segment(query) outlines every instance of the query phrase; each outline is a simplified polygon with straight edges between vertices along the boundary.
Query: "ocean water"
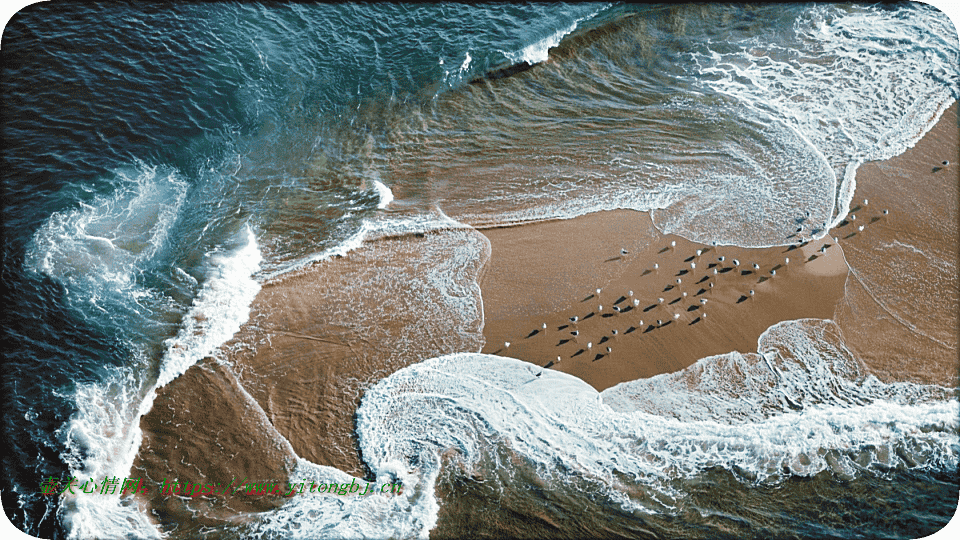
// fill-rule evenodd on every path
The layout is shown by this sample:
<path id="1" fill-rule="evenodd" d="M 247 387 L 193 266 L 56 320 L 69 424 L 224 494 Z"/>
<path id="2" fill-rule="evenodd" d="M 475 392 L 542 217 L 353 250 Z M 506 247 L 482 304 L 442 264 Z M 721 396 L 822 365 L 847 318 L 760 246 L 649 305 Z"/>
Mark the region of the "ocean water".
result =
<path id="1" fill-rule="evenodd" d="M 126 476 L 142 439 L 138 424 L 159 389 L 230 339 L 248 318 L 251 303 L 264 282 L 316 261 L 355 251 L 366 239 L 452 229 L 462 233 L 441 248 L 456 252 L 424 279 L 424 311 L 467 322 L 478 318 L 475 283 L 452 265 L 489 256 L 473 228 L 581 215 L 603 209 L 645 209 L 661 230 L 702 242 L 757 247 L 783 244 L 804 211 L 820 235 L 849 212 L 859 164 L 900 154 L 919 140 L 960 95 L 960 46 L 949 18 L 926 5 L 627 6 L 614 4 L 497 5 L 330 5 L 186 4 L 134 7 L 86 3 L 30 6 L 12 18 L 3 35 L 4 337 L 4 509 L 18 527 L 42 538 L 155 537 L 161 534 L 142 508 L 110 498 L 42 496 L 38 488 L 44 478 Z M 488 536 L 781 537 L 916 537 L 942 528 L 956 509 L 960 411 L 955 388 L 879 381 L 847 350 L 831 320 L 781 322 L 761 337 L 757 353 L 710 357 L 681 372 L 625 383 L 600 393 L 573 377 L 552 371 L 535 380 L 525 363 L 465 350 L 389 373 L 366 391 L 356 422 L 364 464 L 380 480 L 401 479 L 411 494 L 389 500 L 300 498 L 249 521 L 203 532 L 210 537 L 428 536 L 440 520 Z M 297 477 L 344 482 L 348 473 L 301 459 Z M 489 511 L 506 518 L 480 524 Z"/>

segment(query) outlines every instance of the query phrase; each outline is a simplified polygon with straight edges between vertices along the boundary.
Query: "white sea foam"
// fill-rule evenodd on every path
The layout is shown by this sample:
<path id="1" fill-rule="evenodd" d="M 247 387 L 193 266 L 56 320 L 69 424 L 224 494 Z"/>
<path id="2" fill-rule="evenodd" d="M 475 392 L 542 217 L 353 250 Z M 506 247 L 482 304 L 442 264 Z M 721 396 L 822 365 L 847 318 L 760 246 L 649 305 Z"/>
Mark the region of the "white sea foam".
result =
<path id="1" fill-rule="evenodd" d="M 206 280 L 185 319 L 181 330 L 176 337 L 166 341 L 166 352 L 156 387 L 162 387 L 181 374 L 204 357 L 210 355 L 222 344 L 229 340 L 249 317 L 250 307 L 261 287 L 253 276 L 259 269 L 262 260 L 253 231 L 248 225 L 242 232 L 243 244 L 232 252 L 208 254 L 206 264 Z"/>
<path id="2" fill-rule="evenodd" d="M 960 55 L 955 30 L 943 14 L 927 7 L 906 6 L 890 9 L 876 7 L 848 10 L 838 6 L 820 5 L 811 7 L 795 22 L 794 31 L 803 44 L 799 50 L 753 39 L 740 44 L 735 51 L 720 53 L 708 49 L 690 52 L 703 84 L 736 99 L 742 106 L 770 112 L 802 133 L 826 158 L 835 169 L 844 171 L 836 202 L 838 213 L 831 221 L 831 227 L 845 217 L 854 191 L 856 168 L 865 161 L 889 159 L 906 151 L 928 132 L 953 101 L 960 74 Z"/>
<path id="3" fill-rule="evenodd" d="M 303 494 L 294 495 L 279 509 L 261 514 L 256 523 L 242 533 L 259 537 L 304 538 L 428 538 L 428 533 L 435 525 L 439 507 L 432 490 L 435 478 L 412 473 L 398 463 L 386 463 L 374 471 L 376 478 L 373 486 L 381 486 L 386 483 L 400 483 L 403 487 L 401 494 L 384 494 L 373 492 L 366 495 L 351 494 L 342 496 L 325 493 L 309 493 L 308 487 Z M 367 486 L 367 482 L 349 475 L 335 468 L 317 465 L 301 459 L 291 477 L 291 482 L 337 483 L 341 484 L 355 482 L 360 485 L 357 493 L 363 493 Z"/>
<path id="4" fill-rule="evenodd" d="M 259 268 L 261 258 L 253 231 L 247 226 L 242 232 L 242 244 L 232 251 L 211 253 L 206 260 L 206 280 L 188 313 L 177 336 L 166 341 L 166 351 L 160 365 L 158 381 L 145 381 L 142 374 L 150 372 L 148 359 L 143 358 L 118 370 L 103 383 L 79 385 L 74 396 L 78 411 L 61 430 L 69 452 L 65 457 L 71 469 L 70 473 L 81 481 L 92 479 L 99 483 L 105 478 L 126 479 L 141 444 L 140 418 L 151 409 L 158 388 L 168 383 L 202 358 L 215 353 L 218 347 L 231 338 L 249 316 L 249 307 L 260 288 L 253 276 Z M 116 496 L 79 496 L 64 500 L 64 518 L 71 538 L 108 537 L 160 537 L 159 532 L 135 503 Z"/>
<path id="5" fill-rule="evenodd" d="M 159 538 L 160 534 L 144 513 L 130 500 L 122 499 L 117 495 L 84 494 L 79 486 L 88 481 L 99 490 L 105 478 L 118 478 L 120 483 L 117 488 L 118 495 L 129 473 L 141 436 L 139 426 L 139 405 L 143 398 L 144 382 L 139 375 L 149 370 L 149 361 L 140 354 L 131 359 L 131 364 L 125 369 L 115 371 L 106 381 L 99 383 L 79 384 L 72 396 L 63 396 L 74 400 L 77 409 L 68 422 L 58 430 L 68 450 L 62 455 L 69 468 L 69 476 L 77 478 L 78 484 L 74 489 L 75 495 L 61 496 L 63 523 L 69 538 L 118 537 L 129 535 L 145 538 Z"/>
<path id="6" fill-rule="evenodd" d="M 374 180 L 374 185 L 378 193 L 380 199 L 378 205 L 378 209 L 385 209 L 394 199 L 393 194 L 389 187 L 388 187 L 378 180 Z"/>
<path id="7" fill-rule="evenodd" d="M 557 46 L 563 37 L 574 31 L 579 23 L 575 22 L 569 26 L 556 32 L 555 33 L 527 46 L 516 52 L 510 52 L 500 51 L 513 63 L 527 62 L 531 65 L 546 61 L 549 57 L 549 49 Z"/>
<path id="8" fill-rule="evenodd" d="M 949 471 L 958 467 L 960 408 L 956 398 L 936 399 L 951 394 L 947 389 L 906 384 L 886 385 L 857 372 L 846 352 L 816 340 L 833 323 L 798 321 L 781 325 L 760 341 L 764 355 L 757 355 L 742 378 L 733 378 L 716 359 L 706 359 L 682 373 L 619 386 L 601 393 L 575 377 L 511 359 L 479 354 L 456 354 L 428 360 L 395 373 L 367 392 L 358 413 L 358 432 L 365 461 L 376 472 L 389 464 L 415 475 L 432 494 L 441 455 L 453 450 L 468 471 L 480 466 L 485 446 L 494 440 L 536 465 L 541 476 L 561 479 L 584 476 L 607 484 L 610 496 L 631 510 L 668 513 L 670 505 L 634 500 L 627 494 L 637 487 L 652 493 L 652 500 L 670 501 L 685 496 L 674 480 L 696 476 L 708 468 L 721 467 L 733 471 L 744 483 L 776 482 L 785 475 L 811 476 L 825 470 L 848 480 L 868 468 L 880 473 L 891 468 L 920 468 Z M 632 478 L 633 486 L 623 486 L 624 478 Z M 718 394 L 716 384 L 727 388 Z M 434 520 L 423 519 L 424 528 Z"/>
<path id="9" fill-rule="evenodd" d="M 565 36 L 575 31 L 579 24 L 589 20 L 608 7 L 608 5 L 604 5 L 589 15 L 578 19 L 568 26 L 521 49 L 515 52 L 499 51 L 513 63 L 527 62 L 532 65 L 546 61 L 549 57 L 549 49 L 556 47 Z"/>
<path id="10" fill-rule="evenodd" d="M 78 208 L 53 214 L 36 232 L 25 258 L 25 266 L 63 283 L 74 298 L 92 301 L 106 294 L 122 296 L 121 302 L 130 294 L 139 294 L 136 278 L 146 261 L 150 260 L 166 242 L 170 229 L 180 210 L 187 190 L 187 184 L 173 171 L 138 163 L 131 167 L 118 169 L 113 180 L 117 187 L 111 194 L 97 196 L 88 203 L 81 202 Z"/>
<path id="11" fill-rule="evenodd" d="M 618 412 L 640 411 L 686 421 L 713 421 L 736 424 L 761 421 L 777 415 L 799 411 L 814 406 L 856 407 L 880 400 L 903 405 L 948 400 L 955 392 L 941 387 L 904 384 L 882 384 L 865 370 L 843 343 L 838 325 L 818 318 L 779 322 L 767 329 L 758 340 L 758 354 L 734 352 L 702 359 L 684 370 L 640 380 L 622 383 L 603 392 L 604 402 Z"/>
<path id="12" fill-rule="evenodd" d="M 725 156 L 721 163 L 702 168 L 695 176 L 696 183 L 684 182 L 680 191 L 684 196 L 666 207 L 652 211 L 653 222 L 665 233 L 677 234 L 701 243 L 735 244 L 748 247 L 761 247 L 778 244 L 795 231 L 797 218 L 803 216 L 801 209 L 811 212 L 808 222 L 819 225 L 827 222 L 832 212 L 836 182 L 835 173 L 821 152 L 797 129 L 759 111 L 724 109 L 723 113 L 742 127 L 729 135 L 727 143 L 715 150 Z"/>
<path id="13" fill-rule="evenodd" d="M 473 60 L 469 50 L 465 52 L 464 59 L 460 65 L 459 68 L 450 70 L 444 68 L 444 74 L 442 79 L 447 88 L 454 86 L 462 81 L 466 78 Z M 443 66 L 444 62 L 442 58 L 440 60 L 440 65 Z M 439 97 L 439 91 L 434 97 Z"/>

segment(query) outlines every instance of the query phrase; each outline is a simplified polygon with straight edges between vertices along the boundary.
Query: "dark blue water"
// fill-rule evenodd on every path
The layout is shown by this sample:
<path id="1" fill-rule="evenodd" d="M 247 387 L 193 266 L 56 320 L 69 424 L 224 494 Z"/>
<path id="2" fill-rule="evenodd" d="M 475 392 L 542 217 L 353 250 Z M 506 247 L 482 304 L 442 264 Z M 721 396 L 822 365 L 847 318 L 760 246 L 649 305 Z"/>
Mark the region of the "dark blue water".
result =
<path id="1" fill-rule="evenodd" d="M 13 17 L 3 34 L 3 246 L 4 438 L 3 507 L 16 526 L 39 537 L 64 538 L 74 529 L 59 499 L 39 494 L 41 479 L 105 471 L 114 454 L 99 455 L 98 435 L 110 439 L 133 424 L 137 405 L 165 371 L 164 356 L 203 288 L 228 266 L 217 261 L 240 257 L 251 230 L 262 258 L 259 278 L 344 243 L 378 212 L 382 199 L 376 181 L 392 188 L 404 218 L 441 208 L 463 222 L 480 224 L 561 217 L 603 208 L 665 208 L 676 194 L 696 190 L 685 171 L 706 152 L 695 146 L 738 127 L 740 152 L 716 157 L 718 165 L 734 158 L 777 155 L 786 160 L 764 166 L 814 171 L 784 188 L 829 219 L 842 214 L 839 185 L 852 153 L 811 136 L 802 120 L 785 135 L 772 136 L 767 122 L 784 102 L 740 88 L 723 70 L 745 38 L 788 43 L 778 54 L 789 60 L 818 16 L 830 21 L 861 11 L 887 25 L 885 14 L 852 6 L 814 17 L 809 6 L 726 8 L 711 14 L 656 6 L 560 5 L 325 5 L 193 4 L 126 6 L 90 3 L 33 4 Z M 912 497 L 932 493 L 932 504 L 905 511 L 915 523 L 891 531 L 892 538 L 935 529 L 949 518 L 956 493 L 956 470 L 884 475 L 883 487 L 903 481 Z M 957 94 L 956 45 L 934 46 L 931 75 L 904 95 L 850 95 L 885 110 L 914 99 L 932 112 Z M 477 79 L 503 68 L 540 62 L 554 45 L 550 63 L 525 86 L 496 88 Z M 781 529 L 756 528 L 778 535 L 857 537 L 853 524 L 813 525 L 810 514 Z M 763 245 L 776 230 L 737 228 L 747 209 L 728 217 L 744 245 Z M 681 513 L 678 525 L 651 534 L 710 536 L 728 525 L 689 525 Z M 852 77 L 838 90 L 816 80 L 790 90 L 818 94 L 865 87 Z M 700 236 L 691 215 L 665 215 L 660 223 Z M 904 21 L 939 19 L 929 9 L 909 5 L 894 13 Z M 512 174 L 484 160 L 493 151 L 520 164 Z M 850 137 L 877 138 L 875 126 L 853 122 Z M 451 187 L 424 173 L 438 168 L 463 181 Z M 878 500 L 856 519 L 868 523 L 890 501 Z M 714 72 L 699 73 L 713 53 L 722 55 Z M 748 513 L 730 531 L 753 531 Z M 886 536 L 887 530 L 873 524 L 863 536 Z M 860 153 L 876 160 L 897 148 Z M 679 156 L 664 150 L 668 146 L 692 149 Z M 942 37 L 942 21 L 930 34 Z M 529 132 L 542 136 L 531 146 Z"/>

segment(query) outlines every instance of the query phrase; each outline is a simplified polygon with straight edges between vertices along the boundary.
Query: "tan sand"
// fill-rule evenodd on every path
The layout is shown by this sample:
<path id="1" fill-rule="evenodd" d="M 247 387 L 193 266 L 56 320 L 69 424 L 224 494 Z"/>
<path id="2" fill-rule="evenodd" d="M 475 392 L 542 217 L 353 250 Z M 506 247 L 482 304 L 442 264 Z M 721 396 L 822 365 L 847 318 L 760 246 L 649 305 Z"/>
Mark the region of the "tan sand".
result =
<path id="1" fill-rule="evenodd" d="M 482 283 L 486 321 L 484 334 L 488 342 L 483 351 L 521 359 L 576 375 L 600 391 L 623 381 L 679 370 L 704 357 L 734 351 L 755 352 L 760 333 L 781 320 L 831 317 L 842 294 L 847 271 L 841 254 L 832 241 L 810 243 L 799 249 L 784 248 L 748 249 L 720 246 L 716 248 L 694 243 L 674 235 L 659 235 L 646 212 L 619 211 L 598 213 L 575 219 L 484 231 L 491 243 L 491 263 Z M 823 255 L 816 253 L 823 243 L 831 245 Z M 615 307 L 630 311 L 617 313 Z"/>
<path id="2" fill-rule="evenodd" d="M 841 239 L 847 260 L 852 270 L 842 308 L 836 316 L 847 345 L 881 380 L 932 383 L 955 387 L 960 369 L 958 354 L 958 292 L 957 259 L 960 240 L 958 233 L 958 186 L 960 182 L 960 148 L 957 108 L 955 103 L 943 115 L 938 123 L 914 148 L 888 161 L 865 164 L 858 170 L 854 209 L 867 199 L 869 204 L 861 210 L 851 213 L 858 218 L 832 232 Z M 940 164 L 945 160 L 951 163 L 946 168 Z M 882 209 L 890 210 L 884 217 Z"/>

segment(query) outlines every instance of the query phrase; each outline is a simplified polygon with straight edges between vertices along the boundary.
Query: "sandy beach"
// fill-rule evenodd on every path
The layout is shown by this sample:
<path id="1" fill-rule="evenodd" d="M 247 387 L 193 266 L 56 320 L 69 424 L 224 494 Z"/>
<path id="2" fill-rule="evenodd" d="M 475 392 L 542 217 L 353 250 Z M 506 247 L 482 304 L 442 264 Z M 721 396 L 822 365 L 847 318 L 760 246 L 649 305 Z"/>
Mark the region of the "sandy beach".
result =
<path id="1" fill-rule="evenodd" d="M 483 351 L 517 358 L 570 373 L 601 390 L 624 381 L 677 371 L 704 357 L 731 351 L 755 352 L 758 336 L 776 321 L 803 318 L 830 318 L 842 296 L 846 272 L 841 253 L 832 241 L 813 241 L 797 248 L 746 249 L 695 244 L 677 236 L 657 234 L 647 213 L 620 211 L 585 216 L 579 219 L 484 231 L 492 243 L 491 263 L 482 285 L 487 322 L 484 331 L 487 343 Z"/>
<path id="2" fill-rule="evenodd" d="M 824 238 L 762 249 L 702 245 L 656 231 L 648 213 L 622 211 L 595 213 L 574 219 L 476 231 L 465 229 L 372 240 L 343 257 L 335 257 L 265 284 L 255 301 L 250 321 L 224 350 L 224 361 L 205 361 L 160 390 L 154 407 L 141 421 L 145 439 L 135 466 L 149 477 L 217 478 L 270 476 L 282 481 L 292 470 L 294 455 L 360 476 L 365 474 L 355 437 L 354 413 L 366 389 L 399 368 L 434 356 L 461 351 L 496 353 L 576 375 L 600 391 L 622 382 L 680 370 L 704 357 L 734 351 L 755 352 L 759 335 L 778 321 L 806 318 L 837 319 L 849 347 L 883 380 L 918 380 L 956 386 L 957 257 L 957 118 L 955 105 L 913 150 L 886 162 L 863 165 L 858 174 L 853 213 L 858 216 Z M 184 502 L 170 499 L 150 501 L 154 517 L 167 529 L 177 526 L 185 512 L 223 517 L 270 501 L 200 499 Z M 445 278 L 459 286 L 445 293 L 443 313 L 421 313 L 423 289 L 414 281 L 397 279 L 419 264 L 425 277 L 440 258 L 448 261 Z M 907 270 L 890 255 L 897 245 L 942 256 L 939 265 L 914 260 Z M 180 450 L 201 439 L 206 452 L 189 456 Z M 357 290 L 352 283 L 373 281 L 377 286 Z M 442 508 L 438 536 L 456 530 L 445 528 Z M 221 443 L 232 455 L 216 455 Z M 246 402 L 244 411 L 229 404 Z"/>

